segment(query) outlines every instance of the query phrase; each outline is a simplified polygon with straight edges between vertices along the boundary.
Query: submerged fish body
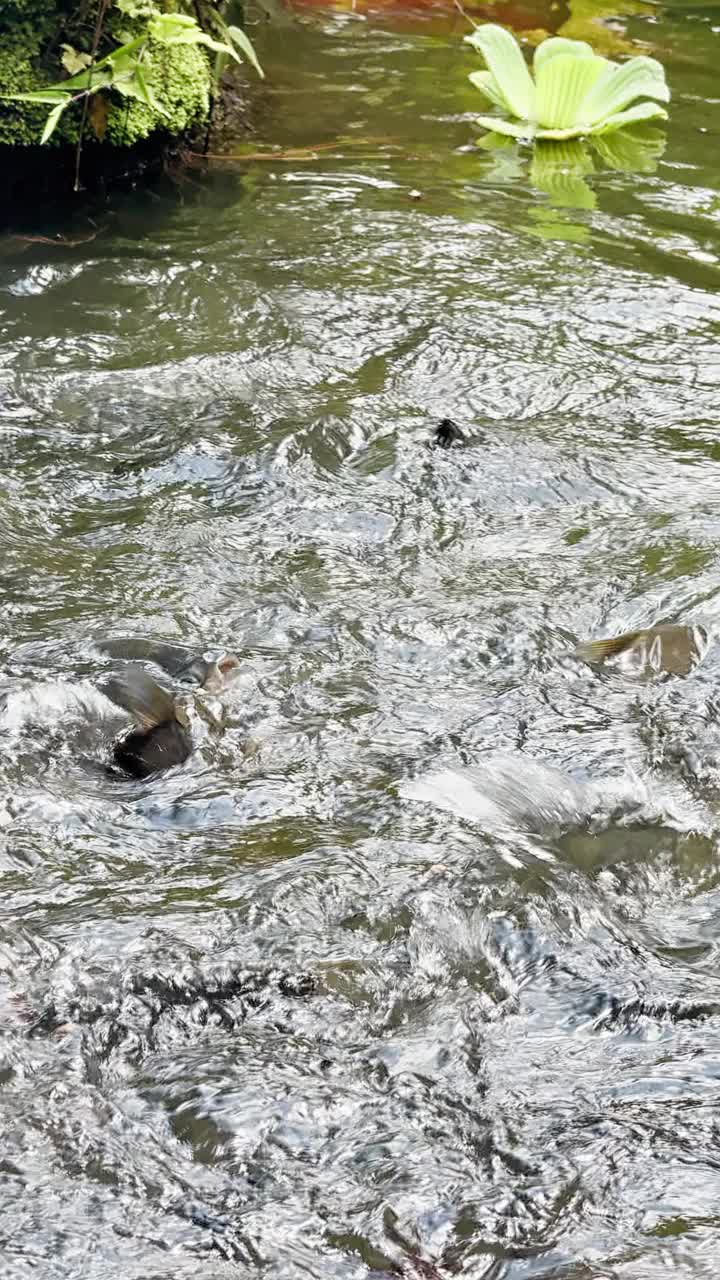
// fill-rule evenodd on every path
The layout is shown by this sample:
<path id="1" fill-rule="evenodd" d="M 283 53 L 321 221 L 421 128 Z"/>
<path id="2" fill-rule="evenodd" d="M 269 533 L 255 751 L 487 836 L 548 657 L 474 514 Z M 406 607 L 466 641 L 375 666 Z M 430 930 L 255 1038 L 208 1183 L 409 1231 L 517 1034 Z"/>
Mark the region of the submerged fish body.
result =
<path id="1" fill-rule="evenodd" d="M 130 713 L 137 727 L 116 742 L 113 749 L 113 759 L 118 766 L 133 777 L 140 779 L 185 762 L 192 752 L 192 740 L 186 711 L 140 667 L 128 667 L 121 675 L 112 677 L 103 684 L 102 691 L 110 700 Z"/>
<path id="2" fill-rule="evenodd" d="M 147 730 L 133 730 L 115 743 L 113 750 L 113 760 L 124 771 L 139 780 L 185 762 L 192 753 L 192 740 L 189 730 L 176 719 L 170 719 Z"/>
<path id="3" fill-rule="evenodd" d="M 688 675 L 706 656 L 710 641 L 707 629 L 700 625 L 661 624 L 657 626 L 635 630 L 617 636 L 584 643 L 578 646 L 575 652 L 576 656 L 592 664 L 600 663 L 617 657 L 620 667 L 630 674 L 666 673 L 677 675 Z"/>

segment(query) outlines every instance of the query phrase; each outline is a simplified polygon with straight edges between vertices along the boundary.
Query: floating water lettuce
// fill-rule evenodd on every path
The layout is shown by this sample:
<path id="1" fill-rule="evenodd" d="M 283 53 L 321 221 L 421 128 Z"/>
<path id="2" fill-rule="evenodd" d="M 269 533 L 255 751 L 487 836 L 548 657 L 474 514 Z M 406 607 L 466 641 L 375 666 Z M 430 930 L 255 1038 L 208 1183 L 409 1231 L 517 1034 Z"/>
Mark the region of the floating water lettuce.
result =
<path id="1" fill-rule="evenodd" d="M 488 70 L 471 73 L 469 79 L 491 102 L 512 119 L 480 115 L 479 122 L 487 128 L 516 138 L 559 140 L 610 133 L 627 125 L 656 118 L 667 119 L 667 113 L 659 103 L 669 101 L 670 95 L 662 65 L 651 57 L 637 56 L 621 65 L 595 54 L 588 43 L 557 37 L 548 38 L 536 47 L 531 75 L 518 43 L 508 31 L 494 24 L 484 24 L 466 38 L 484 57 Z"/>

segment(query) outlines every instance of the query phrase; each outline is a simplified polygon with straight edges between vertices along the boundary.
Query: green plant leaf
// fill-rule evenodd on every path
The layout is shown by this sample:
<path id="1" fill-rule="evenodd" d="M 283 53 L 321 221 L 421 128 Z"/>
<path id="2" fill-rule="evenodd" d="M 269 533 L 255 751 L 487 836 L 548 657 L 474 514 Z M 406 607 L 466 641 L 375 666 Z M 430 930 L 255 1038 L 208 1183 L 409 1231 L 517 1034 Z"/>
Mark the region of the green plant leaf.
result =
<path id="1" fill-rule="evenodd" d="M 115 0 L 115 7 L 120 11 L 131 17 L 141 17 L 145 16 L 150 17 L 157 11 L 152 0 Z"/>
<path id="2" fill-rule="evenodd" d="M 483 134 L 480 138 L 476 140 L 478 147 L 488 151 L 501 151 L 516 147 L 515 146 L 516 139 L 511 135 L 503 134 L 494 131 L 492 132 Z"/>
<path id="3" fill-rule="evenodd" d="M 219 40 L 214 39 L 204 32 L 198 31 L 193 40 L 181 38 L 172 41 L 173 44 L 178 43 L 190 43 L 201 44 L 219 53 L 224 53 L 230 56 L 237 62 L 242 62 L 232 45 Z"/>
<path id="4" fill-rule="evenodd" d="M 601 122 L 604 118 L 623 110 L 638 98 L 649 98 L 662 102 L 670 101 L 670 92 L 665 80 L 665 74 L 662 65 L 654 59 L 642 56 L 633 58 L 621 66 L 608 62 L 604 75 L 597 80 L 580 106 L 580 116 L 589 125 Z"/>
<path id="5" fill-rule="evenodd" d="M 510 107 L 491 72 L 487 71 L 478 71 L 469 74 L 468 78 L 473 85 L 494 104 L 506 112 L 511 113 Z"/>
<path id="6" fill-rule="evenodd" d="M 90 87 L 94 89 L 106 86 L 110 83 L 111 77 L 110 73 L 105 66 L 107 59 L 103 59 L 103 63 L 97 63 L 90 69 L 85 69 L 79 73 L 62 81 L 46 86 L 47 90 L 52 92 L 59 91 L 65 92 L 76 91 L 87 91 Z"/>
<path id="7" fill-rule="evenodd" d="M 535 125 L 528 121 L 522 123 L 507 121 L 497 117 L 481 116 L 475 118 L 479 124 L 493 132 L 500 133 L 521 140 L 532 140 L 535 135 Z"/>
<path id="8" fill-rule="evenodd" d="M 565 128 L 548 128 L 538 127 L 536 131 L 536 138 L 553 141 L 562 141 L 585 137 L 590 132 L 586 126 L 576 124 Z"/>
<path id="9" fill-rule="evenodd" d="M 77 73 L 91 65 L 92 59 L 91 55 L 77 50 L 69 44 L 65 43 L 61 45 L 63 52 L 61 59 L 61 63 L 71 76 Z"/>
<path id="10" fill-rule="evenodd" d="M 608 63 L 603 58 L 572 55 L 558 52 L 555 56 L 542 62 L 537 75 L 536 93 L 536 109 L 538 122 L 542 128 L 568 128 L 578 122 L 580 104 L 585 100 L 592 87 L 605 72 Z"/>
<path id="11" fill-rule="evenodd" d="M 264 72 L 260 64 L 252 44 L 249 38 L 243 30 L 236 26 L 232 25 L 227 28 L 228 33 L 232 40 L 245 54 L 248 59 L 255 68 L 260 77 L 264 79 Z"/>
<path id="12" fill-rule="evenodd" d="M 533 61 L 533 68 L 536 78 L 539 71 L 549 59 L 561 54 L 571 55 L 577 57 L 586 58 L 595 57 L 592 47 L 587 42 L 568 39 L 561 37 L 551 37 L 542 41 L 536 48 Z"/>
<path id="13" fill-rule="evenodd" d="M 535 118 L 535 87 L 518 43 L 509 32 L 494 24 L 484 24 L 464 38 L 482 54 L 499 88 L 506 100 L 513 115 L 520 119 L 531 120 Z"/>
<path id="14" fill-rule="evenodd" d="M 46 143 L 49 139 L 57 126 L 63 112 L 69 104 L 72 99 L 68 96 L 64 101 L 57 103 L 47 117 L 41 138 L 41 144 Z"/>
<path id="15" fill-rule="evenodd" d="M 134 78 L 142 101 L 157 113 L 168 118 L 170 114 L 159 101 L 146 80 L 143 68 L 139 63 L 135 66 Z"/>
<path id="16" fill-rule="evenodd" d="M 158 13 L 148 25 L 148 34 L 154 39 L 161 43 L 172 41 L 173 37 L 190 28 L 199 29 L 196 20 L 188 15 L 175 13 Z"/>
<path id="17" fill-rule="evenodd" d="M 18 93 L 0 95 L 4 99 L 24 101 L 32 103 L 47 104 L 52 105 L 69 101 L 70 96 L 62 91 L 48 88 L 44 90 L 30 91 Z"/>
<path id="18" fill-rule="evenodd" d="M 594 135 L 601 135 L 623 127 L 629 124 L 654 119 L 668 119 L 667 112 L 659 104 L 651 102 L 640 102 L 624 111 L 618 112 L 603 119 L 601 123 L 594 126 L 590 132 Z"/>
<path id="19" fill-rule="evenodd" d="M 240 62 L 240 58 L 230 44 L 215 39 L 200 29 L 196 23 L 192 26 L 179 29 L 162 36 L 161 43 L 167 46 L 193 46 L 202 45 L 211 49 L 216 52 L 224 53 L 232 57 L 235 61 Z"/>

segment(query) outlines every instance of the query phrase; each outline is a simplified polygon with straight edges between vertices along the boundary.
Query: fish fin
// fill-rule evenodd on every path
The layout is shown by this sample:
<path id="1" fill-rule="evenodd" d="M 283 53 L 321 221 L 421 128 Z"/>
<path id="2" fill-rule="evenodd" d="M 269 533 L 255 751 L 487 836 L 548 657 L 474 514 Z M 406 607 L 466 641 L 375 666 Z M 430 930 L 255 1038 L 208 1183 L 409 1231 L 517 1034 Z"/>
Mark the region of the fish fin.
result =
<path id="1" fill-rule="evenodd" d="M 184 646 L 140 636 L 121 636 L 97 641 L 95 646 L 98 651 L 110 657 L 127 661 L 142 661 L 151 662 L 165 670 L 169 675 L 174 677 L 181 673 L 185 667 L 191 665 L 197 656 L 194 651 Z"/>
<path id="2" fill-rule="evenodd" d="M 139 667 L 128 667 L 121 675 L 111 677 L 101 686 L 102 690 L 109 699 L 130 713 L 137 725 L 143 729 L 149 729 L 170 719 L 178 719 L 182 723 L 180 710 L 166 690 L 160 687 L 144 669 Z"/>
<path id="3" fill-rule="evenodd" d="M 592 664 L 620 654 L 637 641 L 643 632 L 638 630 L 622 634 L 618 636 L 582 643 L 575 649 L 575 656 Z"/>

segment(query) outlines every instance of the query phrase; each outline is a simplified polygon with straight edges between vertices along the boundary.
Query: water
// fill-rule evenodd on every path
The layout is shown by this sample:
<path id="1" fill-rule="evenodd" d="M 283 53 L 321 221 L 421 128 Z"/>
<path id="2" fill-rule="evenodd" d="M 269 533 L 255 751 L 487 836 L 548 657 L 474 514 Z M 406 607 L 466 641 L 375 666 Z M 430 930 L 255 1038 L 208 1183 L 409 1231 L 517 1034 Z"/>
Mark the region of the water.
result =
<path id="1" fill-rule="evenodd" d="M 477 99 L 463 81 L 473 57 L 460 51 L 461 18 L 389 19 L 304 9 L 291 26 L 253 29 L 267 71 L 258 147 L 329 149 L 190 169 L 179 189 L 141 190 L 62 221 L 18 222 L 0 244 L 2 464 L 0 902 L 1 1272 L 12 1280 L 190 1277 L 561 1277 L 576 1280 L 716 1276 L 720 1059 L 717 647 L 689 678 L 644 681 L 585 667 L 570 656 L 578 640 L 660 620 L 719 621 L 720 181 L 716 160 L 719 5 L 632 7 L 611 30 L 659 49 L 674 91 L 666 150 L 654 172 L 633 175 L 599 166 L 578 206 L 532 188 L 526 156 L 470 150 Z M 197 750 L 186 766 L 147 783 L 115 780 L 104 769 L 119 721 L 97 695 L 97 638 L 135 632 L 239 654 L 242 669 L 223 697 L 192 713 Z M 464 449 L 429 450 L 434 423 L 447 414 L 474 437 Z M 428 804 L 428 773 L 451 774 L 454 809 Z M 74 245 L 12 238 L 61 233 Z M 518 25 L 546 25 L 538 9 Z"/>

